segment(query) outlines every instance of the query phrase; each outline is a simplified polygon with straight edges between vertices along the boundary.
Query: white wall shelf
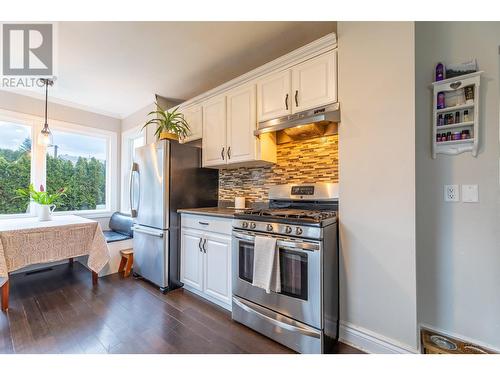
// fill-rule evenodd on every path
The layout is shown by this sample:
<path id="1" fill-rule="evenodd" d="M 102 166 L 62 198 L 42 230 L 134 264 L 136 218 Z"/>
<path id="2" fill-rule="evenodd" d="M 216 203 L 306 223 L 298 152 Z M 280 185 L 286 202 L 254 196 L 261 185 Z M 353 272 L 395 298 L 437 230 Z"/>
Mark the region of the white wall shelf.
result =
<path id="1" fill-rule="evenodd" d="M 438 114 L 447 113 L 451 113 L 455 111 L 458 111 L 473 108 L 474 106 L 474 104 L 461 104 L 463 105 L 458 105 L 445 108 L 441 109 L 436 109 L 436 113 Z"/>
<path id="2" fill-rule="evenodd" d="M 474 142 L 474 139 L 472 138 L 468 139 L 454 140 L 439 142 L 438 143 L 438 148 L 439 146 L 456 145 L 463 145 L 470 144 Z"/>
<path id="3" fill-rule="evenodd" d="M 435 159 L 437 154 L 443 154 L 454 155 L 470 151 L 473 156 L 477 156 L 479 141 L 479 123 L 480 77 L 483 72 L 480 71 L 432 83 L 433 95 L 433 111 L 432 134 L 432 157 Z M 457 131 L 468 130 L 471 138 L 457 140 L 437 141 L 437 135 L 444 133 L 453 133 L 453 130 Z M 444 93 L 448 98 L 455 97 L 453 105 L 443 108 L 437 109 L 438 93 Z M 438 125 L 438 118 L 450 114 L 454 117 L 458 111 L 461 122 L 450 124 Z M 467 86 L 472 86 L 474 95 L 473 102 L 465 102 L 459 93 Z M 470 120 L 463 122 L 464 111 L 469 111 Z"/>
<path id="4" fill-rule="evenodd" d="M 469 121 L 465 122 L 462 122 L 454 124 L 438 126 L 437 127 L 438 132 L 444 130 L 448 129 L 463 128 L 467 128 L 474 125 L 474 121 Z"/>

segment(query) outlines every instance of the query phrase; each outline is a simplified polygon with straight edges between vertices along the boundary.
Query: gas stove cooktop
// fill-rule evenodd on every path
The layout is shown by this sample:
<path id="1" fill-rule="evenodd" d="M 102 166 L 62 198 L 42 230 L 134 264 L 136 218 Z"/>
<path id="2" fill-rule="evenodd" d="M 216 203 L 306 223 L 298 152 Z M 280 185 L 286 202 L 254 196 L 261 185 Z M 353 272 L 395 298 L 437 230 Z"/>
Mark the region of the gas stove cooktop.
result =
<path id="1" fill-rule="evenodd" d="M 321 238 L 323 229 L 337 222 L 338 198 L 338 185 L 329 183 L 318 183 L 303 185 L 277 185 L 270 187 L 269 196 L 269 208 L 249 210 L 235 214 L 233 229 L 251 232 L 262 232 L 287 236 L 310 238 Z"/>
<path id="2" fill-rule="evenodd" d="M 301 209 L 279 208 L 272 208 L 268 209 L 263 209 L 251 210 L 236 214 L 235 217 L 242 219 L 264 221 L 272 221 L 295 224 L 306 224 L 311 223 L 319 224 L 329 219 L 336 219 L 337 215 L 337 211 L 321 210 L 309 210 Z"/>

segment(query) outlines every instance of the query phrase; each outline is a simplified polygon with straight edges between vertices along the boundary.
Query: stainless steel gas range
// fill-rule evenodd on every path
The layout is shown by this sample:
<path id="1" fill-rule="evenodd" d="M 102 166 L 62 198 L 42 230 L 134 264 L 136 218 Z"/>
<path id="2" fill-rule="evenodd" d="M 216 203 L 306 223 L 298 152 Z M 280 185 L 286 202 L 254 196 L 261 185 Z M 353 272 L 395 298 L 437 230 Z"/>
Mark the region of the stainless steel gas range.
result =
<path id="1" fill-rule="evenodd" d="M 237 321 L 301 353 L 330 353 L 338 338 L 339 305 L 338 250 L 337 219 L 338 199 L 338 184 L 319 183 L 303 185 L 279 185 L 271 188 L 269 194 L 269 209 L 255 210 L 237 214 L 233 223 L 233 242 L 232 257 L 233 281 L 232 318 Z M 271 236 L 276 238 L 276 249 L 279 253 L 280 279 L 281 291 L 267 294 L 265 290 L 252 285 L 254 266 L 254 243 L 256 236 Z"/>

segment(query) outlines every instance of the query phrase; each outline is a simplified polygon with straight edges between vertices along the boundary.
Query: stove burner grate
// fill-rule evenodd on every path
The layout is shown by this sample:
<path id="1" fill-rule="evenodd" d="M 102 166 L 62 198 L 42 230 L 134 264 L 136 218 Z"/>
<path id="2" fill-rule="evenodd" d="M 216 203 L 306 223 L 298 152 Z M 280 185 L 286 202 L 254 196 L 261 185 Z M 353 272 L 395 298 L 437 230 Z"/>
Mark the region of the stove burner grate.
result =
<path id="1" fill-rule="evenodd" d="M 264 217 L 268 217 L 299 219 L 308 219 L 317 222 L 336 216 L 336 212 L 334 211 L 307 210 L 288 209 L 264 209 L 260 210 L 255 210 L 246 212 L 247 215 Z"/>

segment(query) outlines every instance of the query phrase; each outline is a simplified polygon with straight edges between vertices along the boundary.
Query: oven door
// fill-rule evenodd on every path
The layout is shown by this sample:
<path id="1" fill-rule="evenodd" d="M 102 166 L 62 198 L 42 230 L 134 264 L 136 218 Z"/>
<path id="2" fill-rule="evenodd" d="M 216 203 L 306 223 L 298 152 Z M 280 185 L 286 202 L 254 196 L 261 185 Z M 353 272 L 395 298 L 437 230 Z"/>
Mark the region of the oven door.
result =
<path id="1" fill-rule="evenodd" d="M 321 329 L 321 269 L 320 265 L 321 253 L 321 243 L 317 241 L 304 241 L 277 236 L 277 249 L 279 255 L 281 278 L 281 293 L 272 292 L 268 294 L 265 290 L 252 286 L 253 276 L 254 243 L 255 233 L 233 230 L 233 247 L 232 251 L 233 271 L 233 294 L 257 304 L 314 327 Z"/>

